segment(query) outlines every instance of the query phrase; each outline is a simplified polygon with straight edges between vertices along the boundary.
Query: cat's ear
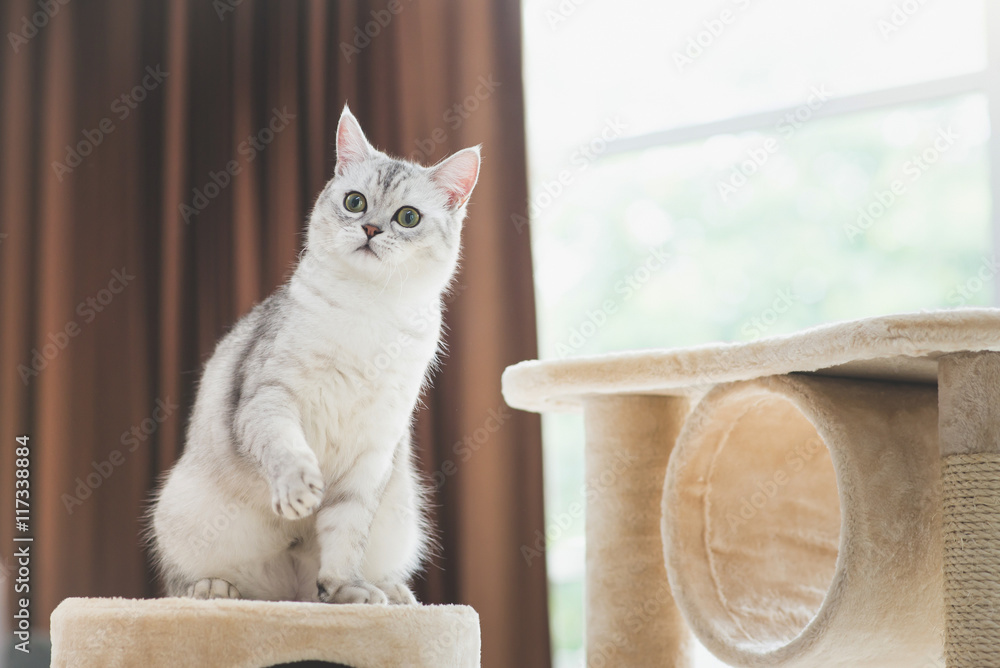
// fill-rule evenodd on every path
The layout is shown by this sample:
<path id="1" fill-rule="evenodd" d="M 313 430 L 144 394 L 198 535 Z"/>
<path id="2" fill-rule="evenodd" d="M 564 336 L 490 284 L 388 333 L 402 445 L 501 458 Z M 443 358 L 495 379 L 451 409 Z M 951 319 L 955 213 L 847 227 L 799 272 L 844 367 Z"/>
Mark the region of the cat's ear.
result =
<path id="1" fill-rule="evenodd" d="M 449 207 L 456 209 L 465 204 L 477 182 L 480 168 L 481 159 L 479 146 L 474 146 L 457 152 L 431 168 L 431 180 L 448 194 L 448 203 Z"/>
<path id="2" fill-rule="evenodd" d="M 337 129 L 337 161 L 335 170 L 337 175 L 341 175 L 349 165 L 363 160 L 369 157 L 374 150 L 366 138 L 357 120 L 345 104 Z"/>

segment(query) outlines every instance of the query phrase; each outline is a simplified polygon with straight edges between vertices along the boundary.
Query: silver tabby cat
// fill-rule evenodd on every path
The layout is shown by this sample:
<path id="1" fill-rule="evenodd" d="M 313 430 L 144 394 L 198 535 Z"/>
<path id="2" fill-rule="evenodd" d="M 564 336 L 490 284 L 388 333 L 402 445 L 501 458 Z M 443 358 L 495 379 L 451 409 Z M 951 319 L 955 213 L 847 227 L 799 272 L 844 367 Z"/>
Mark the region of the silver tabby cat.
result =
<path id="1" fill-rule="evenodd" d="M 338 123 L 336 172 L 319 196 L 309 221 L 305 250 L 289 282 L 243 317 L 218 345 L 204 369 L 182 456 L 168 475 L 152 509 L 152 549 L 169 595 L 353 603 L 416 603 L 408 583 L 427 549 L 422 489 L 411 453 L 410 426 L 417 399 L 439 348 L 442 297 L 456 270 L 466 204 L 479 176 L 479 147 L 464 149 L 430 168 L 388 157 L 371 146 L 346 106 Z"/>

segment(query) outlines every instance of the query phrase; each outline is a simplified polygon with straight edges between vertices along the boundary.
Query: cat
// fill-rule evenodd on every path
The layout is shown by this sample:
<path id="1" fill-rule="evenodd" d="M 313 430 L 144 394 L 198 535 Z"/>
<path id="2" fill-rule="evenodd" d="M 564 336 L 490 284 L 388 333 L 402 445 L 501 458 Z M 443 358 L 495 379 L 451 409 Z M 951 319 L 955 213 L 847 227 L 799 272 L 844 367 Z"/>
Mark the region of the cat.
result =
<path id="1" fill-rule="evenodd" d="M 204 368 L 187 434 L 186 448 L 155 497 L 150 515 L 152 552 L 168 596 L 361 603 L 415 604 L 408 582 L 425 557 L 429 542 L 424 510 L 424 487 L 415 467 L 410 430 L 414 409 L 439 352 L 443 298 L 458 267 L 461 228 L 480 169 L 480 146 L 462 149 L 430 168 L 391 157 L 373 147 L 346 105 L 337 126 L 335 173 L 319 195 L 309 219 L 304 250 L 290 280 L 241 319 L 218 345 Z"/>

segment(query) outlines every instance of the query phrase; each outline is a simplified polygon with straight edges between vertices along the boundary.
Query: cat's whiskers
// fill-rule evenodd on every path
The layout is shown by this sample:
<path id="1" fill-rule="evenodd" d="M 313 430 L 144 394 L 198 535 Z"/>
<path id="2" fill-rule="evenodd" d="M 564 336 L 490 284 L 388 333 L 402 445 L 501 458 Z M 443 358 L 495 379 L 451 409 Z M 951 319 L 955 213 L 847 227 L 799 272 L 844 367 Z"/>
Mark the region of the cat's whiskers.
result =
<path id="1" fill-rule="evenodd" d="M 399 261 L 392 261 L 390 267 L 390 273 L 385 287 L 388 287 L 391 280 L 393 276 L 399 273 Z M 402 283 L 399 284 L 402 286 Z"/>
<path id="2" fill-rule="evenodd" d="M 390 253 L 386 253 L 386 257 L 383 261 L 383 265 L 386 270 L 386 279 L 378 295 L 381 296 L 385 291 L 388 286 L 390 280 L 391 280 L 394 269 L 394 263 L 392 262 Z"/>
<path id="3" fill-rule="evenodd" d="M 403 294 L 403 290 L 404 286 L 408 281 L 409 277 L 409 269 L 408 265 L 405 265 L 406 273 L 405 277 L 401 277 L 400 284 L 400 296 L 404 295 Z"/>

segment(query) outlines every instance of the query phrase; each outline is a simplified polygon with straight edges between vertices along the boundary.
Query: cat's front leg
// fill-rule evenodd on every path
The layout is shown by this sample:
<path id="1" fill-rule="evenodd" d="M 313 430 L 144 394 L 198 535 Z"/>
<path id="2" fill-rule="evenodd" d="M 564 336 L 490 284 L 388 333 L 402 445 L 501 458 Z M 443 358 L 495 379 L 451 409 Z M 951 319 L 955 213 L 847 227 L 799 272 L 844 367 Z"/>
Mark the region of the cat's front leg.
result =
<path id="1" fill-rule="evenodd" d="M 361 453 L 350 471 L 327 491 L 316 517 L 316 529 L 320 550 L 320 567 L 317 580 L 318 596 L 321 601 L 332 603 L 358 603 L 383 604 L 388 602 L 387 594 L 374 584 L 365 580 L 362 574 L 362 567 L 374 516 L 391 470 L 391 452 L 374 450 Z"/>
<path id="2" fill-rule="evenodd" d="M 311 449 L 306 447 L 291 450 L 290 456 L 275 457 L 276 462 L 270 467 L 272 473 L 268 477 L 272 492 L 271 507 L 276 514 L 290 520 L 297 520 L 308 516 L 314 512 L 320 505 L 324 488 L 324 482 L 317 458 Z"/>
<path id="3" fill-rule="evenodd" d="M 324 481 L 316 455 L 307 443 L 293 397 L 284 385 L 279 383 L 259 383 L 238 407 L 234 417 L 234 435 L 237 440 L 236 447 L 257 462 L 271 489 L 271 507 L 276 514 L 290 520 L 301 519 L 313 513 L 321 504 L 324 488 Z"/>

